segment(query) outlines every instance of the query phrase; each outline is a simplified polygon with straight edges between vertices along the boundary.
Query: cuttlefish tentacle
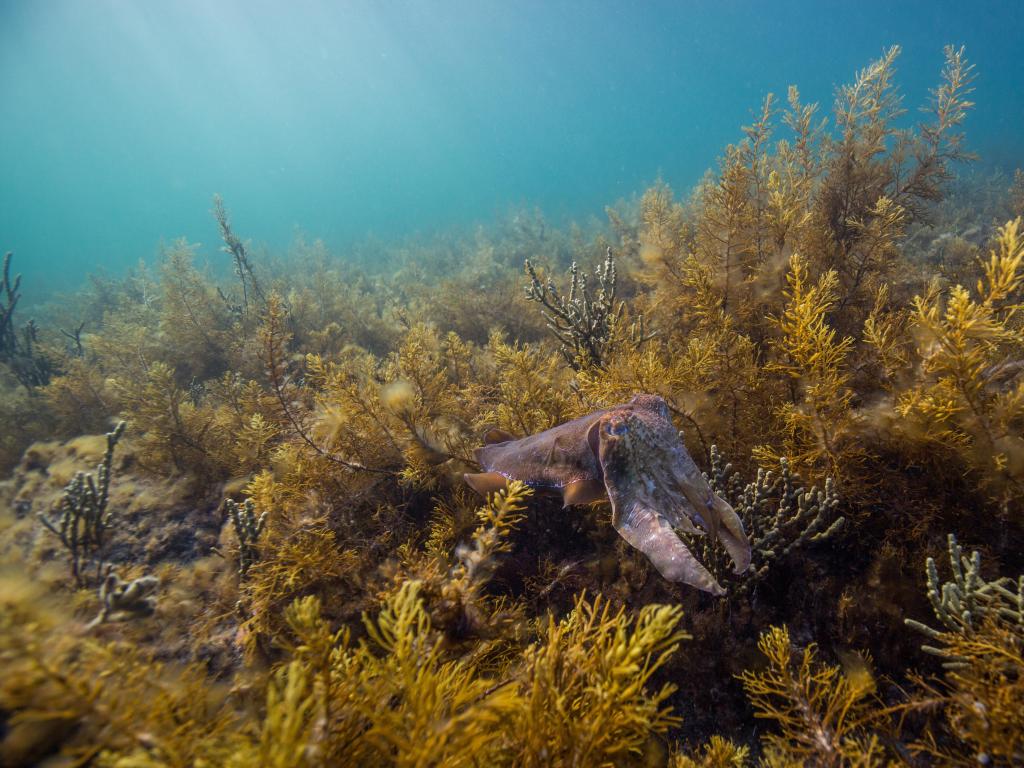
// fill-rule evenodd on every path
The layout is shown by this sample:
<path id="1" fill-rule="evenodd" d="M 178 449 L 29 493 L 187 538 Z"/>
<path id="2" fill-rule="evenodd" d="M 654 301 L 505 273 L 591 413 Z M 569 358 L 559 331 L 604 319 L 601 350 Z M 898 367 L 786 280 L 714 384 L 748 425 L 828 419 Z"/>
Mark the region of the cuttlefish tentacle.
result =
<path id="1" fill-rule="evenodd" d="M 745 573 L 751 563 L 751 548 L 746 537 L 741 520 L 731 505 L 715 495 L 714 503 L 721 526 L 718 531 L 718 540 L 722 543 L 734 564 L 734 573 L 739 574 Z"/>
<path id="2" fill-rule="evenodd" d="M 700 520 L 704 521 L 709 534 L 721 542 L 733 561 L 735 573 L 739 574 L 745 572 L 750 563 L 751 554 L 740 518 L 731 506 L 713 492 L 708 482 L 691 461 L 688 462 L 693 467 L 677 467 L 675 474 L 689 502 L 698 512 Z"/>
<path id="3" fill-rule="evenodd" d="M 715 494 L 686 451 L 671 422 L 665 401 L 657 396 L 637 395 L 628 403 L 591 414 L 519 440 L 497 430 L 489 431 L 486 445 L 475 452 L 483 472 L 465 475 L 469 485 L 484 494 L 503 488 L 509 479 L 519 479 L 531 485 L 561 489 L 565 505 L 584 504 L 608 497 L 612 504 L 614 527 L 629 544 L 644 553 L 666 579 L 686 583 L 716 595 L 725 593 L 713 576 L 699 563 L 673 529 L 696 535 L 701 533 L 695 522 L 722 543 L 733 561 L 735 573 L 743 573 L 750 564 L 750 548 L 739 517 L 729 504 Z"/>
<path id="4" fill-rule="evenodd" d="M 613 525 L 622 537 L 632 546 L 644 554 L 663 577 L 671 581 L 685 583 L 718 596 L 724 595 L 725 591 L 693 555 L 676 534 L 671 524 L 660 514 L 646 506 L 635 503 L 627 514 L 621 514 L 613 498 Z"/>

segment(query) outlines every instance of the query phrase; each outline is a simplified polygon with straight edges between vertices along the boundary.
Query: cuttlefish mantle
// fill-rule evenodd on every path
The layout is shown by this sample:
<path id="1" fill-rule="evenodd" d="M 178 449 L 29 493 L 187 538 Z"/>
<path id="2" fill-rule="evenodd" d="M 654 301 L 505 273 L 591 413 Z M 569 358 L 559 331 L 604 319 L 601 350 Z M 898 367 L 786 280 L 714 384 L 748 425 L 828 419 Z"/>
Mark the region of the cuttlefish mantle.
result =
<path id="1" fill-rule="evenodd" d="M 611 502 L 613 525 L 622 537 L 647 557 L 663 577 L 671 581 L 685 583 L 715 595 L 725 595 L 725 591 L 676 534 L 675 528 L 691 534 L 707 533 L 717 538 L 729 553 L 736 573 L 742 573 L 750 566 L 751 550 L 739 517 L 727 502 L 715 494 L 685 449 L 671 421 L 665 400 L 655 395 L 636 395 L 627 403 L 605 409 L 521 439 L 494 429 L 485 437 L 487 444 L 474 452 L 483 472 L 464 475 L 467 483 L 482 495 L 504 488 L 508 480 L 519 480 L 532 486 L 561 489 L 565 506 L 607 499 Z"/>

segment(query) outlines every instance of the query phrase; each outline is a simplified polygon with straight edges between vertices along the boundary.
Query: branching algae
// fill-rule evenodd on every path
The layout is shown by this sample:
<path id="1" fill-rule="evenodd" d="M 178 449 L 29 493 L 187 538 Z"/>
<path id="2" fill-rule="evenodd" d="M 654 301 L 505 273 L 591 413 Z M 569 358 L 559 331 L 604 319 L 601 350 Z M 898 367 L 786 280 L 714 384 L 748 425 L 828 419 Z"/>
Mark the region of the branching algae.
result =
<path id="1" fill-rule="evenodd" d="M 465 234 L 353 245 L 339 258 L 321 242 L 299 237 L 282 259 L 245 241 L 216 197 L 212 210 L 224 247 L 208 271 L 199 247 L 177 239 L 161 249 L 158 264 L 95 278 L 57 303 L 27 307 L 7 257 L 0 282 L 0 521 L 0 764 L 20 766 L 62 761 L 101 766 L 465 766 L 1022 765 L 1024 758 L 1021 580 L 1024 527 L 1024 176 L 959 179 L 974 73 L 962 49 L 951 47 L 922 121 L 911 126 L 895 81 L 896 46 L 837 90 L 830 121 L 793 86 L 782 100 L 768 94 L 698 187 L 679 199 L 664 181 L 608 208 L 608 222 L 556 227 L 532 210 Z"/>

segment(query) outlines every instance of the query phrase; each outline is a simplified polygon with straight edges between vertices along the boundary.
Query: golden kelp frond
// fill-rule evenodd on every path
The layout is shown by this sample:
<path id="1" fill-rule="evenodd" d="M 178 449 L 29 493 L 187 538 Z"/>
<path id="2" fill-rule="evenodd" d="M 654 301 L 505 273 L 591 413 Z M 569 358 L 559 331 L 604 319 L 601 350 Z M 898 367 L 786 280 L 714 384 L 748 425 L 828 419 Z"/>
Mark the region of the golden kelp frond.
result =
<path id="1" fill-rule="evenodd" d="M 143 378 L 148 364 L 153 361 L 161 361 L 163 349 L 159 334 L 154 332 L 159 320 L 154 307 L 148 304 L 133 304 L 116 313 L 110 312 L 104 316 L 102 328 L 86 336 L 86 343 L 91 353 L 90 357 L 108 378 L 122 381 Z"/>
<path id="2" fill-rule="evenodd" d="M 265 711 L 260 735 L 238 751 L 232 764 L 241 768 L 276 760 L 283 766 L 304 766 L 336 764 L 342 759 L 357 764 L 367 764 L 375 758 L 373 749 L 362 739 L 369 721 L 355 701 L 365 695 L 369 667 L 377 662 L 373 655 L 359 656 L 350 644 L 350 632 L 346 629 L 332 630 L 323 615 L 321 600 L 313 595 L 297 600 L 287 607 L 284 616 L 291 636 L 280 640 L 292 659 L 279 668 L 267 686 Z"/>
<path id="3" fill-rule="evenodd" d="M 248 471 L 266 464 L 269 458 L 273 441 L 280 435 L 280 428 L 266 419 L 261 413 L 253 413 L 238 432 L 235 442 L 235 451 L 239 466 L 242 471 Z"/>
<path id="4" fill-rule="evenodd" d="M 276 288 L 286 299 L 298 346 L 303 352 L 329 356 L 338 355 L 347 345 L 356 345 L 379 355 L 392 348 L 401 336 L 401 328 L 393 316 L 391 294 L 385 285 L 351 267 L 347 260 L 330 255 L 321 239 L 308 244 L 300 237 L 292 246 L 287 258 L 296 263 L 310 264 L 312 269 L 297 272 L 282 265 L 286 271 Z"/>
<path id="5" fill-rule="evenodd" d="M 519 702 L 515 687 L 478 675 L 470 664 L 445 660 L 419 596 L 417 582 L 409 582 L 389 599 L 375 619 L 365 618 L 369 639 L 352 648 L 347 632 L 331 632 L 321 617 L 319 603 L 310 598 L 291 606 L 286 615 L 298 640 L 292 661 L 278 672 L 268 691 L 267 712 L 260 742 L 248 751 L 254 757 L 259 754 L 293 760 L 275 765 L 385 764 L 400 766 L 503 764 L 501 748 L 508 736 L 508 720 Z"/>
<path id="6" fill-rule="evenodd" d="M 746 671 L 739 677 L 758 717 L 775 721 L 780 731 L 764 737 L 773 754 L 770 763 L 774 765 L 803 764 L 807 762 L 823 766 L 844 766 L 849 764 L 882 765 L 884 753 L 866 728 L 878 724 L 879 716 L 872 675 L 846 676 L 839 667 L 819 663 L 816 647 L 812 644 L 799 653 L 793 648 L 787 628 L 774 627 L 761 635 L 758 647 L 768 659 L 768 668 L 758 672 Z M 865 763 L 866 753 L 874 759 Z"/>
<path id="7" fill-rule="evenodd" d="M 41 399 L 27 391 L 24 387 L 11 381 L 5 381 L 0 371 L 0 421 L 6 426 L 0 433 L 0 467 L 4 472 L 13 468 L 23 459 L 26 448 L 36 440 L 53 434 L 53 420 L 49 414 L 37 407 Z M 63 412 L 59 411 L 54 416 L 62 421 Z M 73 402 L 68 409 L 73 413 L 77 412 Z M 107 422 L 104 418 L 97 431 L 100 431 Z M 63 382 L 63 377 L 58 377 L 55 382 Z"/>
<path id="8" fill-rule="evenodd" d="M 743 768 L 749 764 L 750 752 L 748 747 L 738 745 L 716 734 L 696 752 L 690 755 L 679 753 L 673 756 L 670 762 L 670 768 Z"/>
<path id="9" fill-rule="evenodd" d="M 831 474 L 841 474 L 848 468 L 844 465 L 853 455 L 848 443 L 852 419 L 850 404 L 853 394 L 848 386 L 849 376 L 846 370 L 846 360 L 853 343 L 851 337 L 837 339 L 837 332 L 827 323 L 827 314 L 835 302 L 838 279 L 834 272 L 827 272 L 812 284 L 805 260 L 794 254 L 790 261 L 789 289 L 786 293 L 787 303 L 783 314 L 775 321 L 783 336 L 775 344 L 781 359 L 768 365 L 768 370 L 781 372 L 791 379 L 794 398 L 780 408 L 779 416 L 785 427 L 782 454 L 775 454 L 769 446 L 759 450 L 762 459 L 787 455 L 797 468 L 821 469 L 823 462 Z"/>
<path id="10" fill-rule="evenodd" d="M 570 614 L 560 622 L 550 621 L 541 641 L 526 652 L 521 688 L 524 702 L 514 715 L 513 732 L 517 736 L 509 760 L 517 766 L 570 765 L 613 766 L 639 755 L 650 734 L 663 734 L 679 720 L 665 703 L 676 687 L 668 683 L 650 692 L 647 687 L 653 675 L 688 636 L 675 628 L 683 615 L 678 606 L 646 605 L 634 620 L 599 597 L 591 601 L 581 594 Z"/>
<path id="11" fill-rule="evenodd" d="M 276 422 L 293 437 L 290 448 L 282 445 L 282 450 L 291 453 L 292 464 L 299 463 L 307 468 L 318 467 L 320 471 L 309 474 L 320 476 L 315 480 L 318 485 L 328 480 L 328 472 L 342 473 L 347 470 L 356 474 L 391 474 L 390 470 L 368 464 L 334 450 L 332 446 L 318 441 L 318 431 L 310 426 L 309 402 L 315 395 L 309 390 L 306 382 L 297 376 L 297 362 L 302 359 L 300 355 L 293 356 L 290 351 L 292 335 L 286 324 L 287 310 L 279 294 L 275 290 L 266 300 L 263 322 L 258 333 L 262 358 L 271 392 L 277 403 Z M 318 356 L 309 356 L 305 361 L 314 369 L 310 372 L 314 381 L 323 381 L 327 374 Z M 310 455 L 306 461 L 297 453 L 296 448 Z"/>
<path id="12" fill-rule="evenodd" d="M 910 320 L 907 312 L 893 310 L 888 307 L 890 294 L 888 285 L 882 283 L 876 291 L 874 305 L 864 323 L 863 339 L 870 349 L 881 374 L 881 384 L 885 389 L 892 390 L 900 379 L 905 377 L 910 363 L 911 351 L 911 342 L 907 329 Z"/>
<path id="13" fill-rule="evenodd" d="M 410 582 L 394 596 L 375 621 L 365 622 L 371 639 L 385 654 L 373 674 L 373 686 L 363 704 L 370 707 L 364 714 L 372 720 L 364 738 L 382 753 L 395 755 L 395 765 L 410 766 L 427 764 L 470 765 L 499 761 L 503 727 L 519 703 L 514 685 L 495 685 L 496 681 L 476 676 L 473 669 L 460 662 L 444 662 L 438 645 L 431 636 L 430 622 L 418 597 L 417 583 Z M 364 646 L 360 651 L 364 656 L 370 651 Z"/>
<path id="14" fill-rule="evenodd" d="M 707 368 L 704 354 L 693 357 L 671 357 L 664 346 L 655 340 L 638 349 L 626 350 L 614 356 L 604 371 L 580 371 L 576 377 L 576 383 L 589 408 L 604 407 L 629 400 L 635 393 L 657 393 L 671 402 L 678 394 L 698 389 L 695 385 Z"/>
<path id="15" fill-rule="evenodd" d="M 748 454 L 756 437 L 743 425 L 765 423 L 771 417 L 771 406 L 778 385 L 765 375 L 759 366 L 757 346 L 749 337 L 740 332 L 728 314 L 719 313 L 688 340 L 681 358 L 686 361 L 691 371 L 698 374 L 684 401 L 693 412 L 708 442 L 715 442 L 734 454 Z"/>
<path id="16" fill-rule="evenodd" d="M 432 557 L 438 558 L 447 557 L 449 553 L 453 551 L 457 540 L 460 523 L 465 527 L 466 513 L 466 507 L 460 498 L 455 504 L 440 502 L 436 503 L 430 519 L 428 532 L 424 545 L 425 552 Z"/>
<path id="17" fill-rule="evenodd" d="M 908 436 L 938 444 L 955 446 L 968 465 L 981 471 L 989 481 L 1018 488 L 1024 480 L 1024 443 L 1019 436 L 1024 425 L 1024 379 L 1018 370 L 1024 354 L 1021 289 L 1024 284 L 1024 247 L 1020 218 L 1003 226 L 988 261 L 982 264 L 983 276 L 978 282 L 976 298 L 964 286 L 954 286 L 945 297 L 936 290 L 914 298 L 914 320 L 922 335 L 918 348 L 924 374 L 916 385 L 901 393 L 897 406 L 897 412 L 909 422 Z"/>
<path id="18" fill-rule="evenodd" d="M 798 87 L 790 84 L 787 93 L 788 108 L 783 114 L 783 121 L 792 134 L 792 140 L 779 143 L 775 170 L 769 184 L 769 209 L 772 221 L 771 230 L 775 237 L 775 245 L 780 251 L 787 242 L 802 244 L 802 233 L 812 221 L 811 202 L 823 169 L 821 145 L 825 134 L 826 118 L 817 118 L 818 104 L 802 104 Z"/>
<path id="19" fill-rule="evenodd" d="M 343 462 L 360 471 L 399 475 L 404 482 L 419 488 L 432 488 L 450 473 L 444 465 L 453 460 L 471 464 L 470 451 L 475 441 L 471 426 L 479 412 L 482 386 L 472 380 L 475 350 L 453 333 L 441 339 L 433 328 L 419 324 L 409 329 L 400 347 L 384 361 L 353 350 L 336 363 L 329 363 L 316 355 L 307 356 L 308 383 L 316 388 L 320 415 L 313 434 L 322 435 L 334 456 L 344 457 Z"/>
<path id="20" fill-rule="evenodd" d="M 335 454 L 369 467 L 380 468 L 396 468 L 402 465 L 401 448 L 393 411 L 406 406 L 389 398 L 382 399 L 379 364 L 374 355 L 351 349 L 336 362 L 329 362 L 317 355 L 309 355 L 306 359 L 307 380 L 315 388 L 318 409 L 313 426 L 314 435 Z"/>
<path id="21" fill-rule="evenodd" d="M 907 709 L 939 709 L 944 727 L 929 729 L 912 748 L 948 765 L 977 765 L 982 756 L 992 765 L 1018 765 L 1024 758 L 1024 640 L 1021 633 L 987 621 L 969 636 L 954 632 L 943 633 L 937 639 L 945 656 L 957 661 L 941 681 L 917 680 L 921 690 L 907 705 Z"/>
<path id="22" fill-rule="evenodd" d="M 57 607 L 31 589 L 22 576 L 5 579 L 3 609 L 0 613 L 0 656 L 5 672 L 0 688 L 0 704 L 8 714 L 8 725 L 0 745 L 0 757 L 5 765 L 30 765 L 58 750 L 71 759 L 88 760 L 102 752 L 143 755 L 154 765 L 183 768 L 225 753 L 221 746 L 235 726 L 235 715 L 225 703 L 225 692 L 210 684 L 200 664 L 179 667 L 158 661 L 151 653 L 128 642 L 98 641 L 84 637 L 80 625 L 72 632 Z"/>
<path id="23" fill-rule="evenodd" d="M 1024 170 L 1019 168 L 1015 171 L 1013 182 L 1009 191 L 1010 195 L 1010 205 L 1011 211 L 1014 216 L 1024 216 Z"/>
<path id="24" fill-rule="evenodd" d="M 414 540 L 399 547 L 400 564 L 392 575 L 391 585 L 382 597 L 387 600 L 411 580 L 419 582 L 419 591 L 434 626 L 455 641 L 464 642 L 468 639 L 495 639 L 500 643 L 512 624 L 521 621 L 521 606 L 516 602 L 486 594 L 485 590 L 500 562 L 500 555 L 511 550 L 510 535 L 524 518 L 525 503 L 534 491 L 520 481 L 512 481 L 506 489 L 490 495 L 485 504 L 474 513 L 478 524 L 466 541 L 453 548 L 445 543 L 454 534 L 458 516 L 463 517 L 465 505 L 438 505 L 424 549 L 420 549 Z"/>
<path id="25" fill-rule="evenodd" d="M 304 422 L 305 413 L 303 409 L 300 387 L 295 383 L 292 371 L 290 345 L 293 336 L 286 326 L 287 310 L 282 298 L 277 292 L 272 292 L 267 300 L 265 313 L 258 332 L 262 360 L 271 391 L 277 401 L 278 409 L 276 420 L 317 454 L 323 456 L 330 456 L 329 452 L 315 442 L 309 434 Z"/>
<path id="26" fill-rule="evenodd" d="M 507 488 L 490 495 L 486 504 L 478 510 L 477 515 L 480 524 L 472 536 L 472 545 L 461 549 L 456 553 L 461 565 L 453 574 L 455 581 L 464 580 L 476 590 L 488 581 L 494 570 L 494 558 L 500 553 L 509 551 L 508 535 L 524 517 L 525 503 L 533 493 L 532 489 L 520 481 L 510 481 Z"/>
<path id="27" fill-rule="evenodd" d="M 645 191 L 640 201 L 639 254 L 641 266 L 637 279 L 650 286 L 656 288 L 668 282 L 677 282 L 682 279 L 685 260 L 692 235 L 684 206 L 674 200 L 671 188 L 662 181 Z M 655 296 L 662 299 L 667 298 L 667 294 L 660 292 Z M 666 311 L 673 309 L 666 307 Z"/>
<path id="28" fill-rule="evenodd" d="M 452 459 L 467 460 L 476 441 L 469 428 L 475 414 L 471 406 L 479 397 L 479 385 L 470 380 L 473 349 L 452 332 L 442 339 L 435 330 L 425 325 L 417 325 L 410 329 L 398 350 L 385 365 L 382 376 L 388 383 L 383 392 L 405 459 L 404 481 L 420 487 L 433 487 L 442 474 L 437 471 L 438 466 Z"/>
<path id="29" fill-rule="evenodd" d="M 271 768 L 299 768 L 318 764 L 316 751 L 312 747 L 316 700 L 310 670 L 299 661 L 295 661 L 277 670 L 267 686 L 265 713 L 258 742 L 243 744 L 231 755 L 226 765 L 236 768 L 253 765 L 267 766 Z"/>
<path id="30" fill-rule="evenodd" d="M 488 405 L 481 413 L 475 425 L 477 432 L 489 427 L 496 427 L 521 437 L 548 429 L 576 415 L 575 403 L 570 391 L 570 379 L 560 356 L 537 346 L 506 342 L 500 333 L 491 333 L 487 348 L 494 370 L 487 373 L 488 391 L 486 398 Z"/>
<path id="31" fill-rule="evenodd" d="M 749 225 L 752 202 L 749 196 L 750 173 L 736 147 L 729 146 L 721 163 L 719 179 L 706 180 L 700 189 L 698 216 L 693 259 L 696 267 L 708 270 L 704 283 L 707 296 L 700 306 L 720 308 L 724 313 L 742 311 L 743 285 L 750 273 L 752 262 L 751 254 L 757 252 Z"/>
<path id="32" fill-rule="evenodd" d="M 421 286 L 410 286 L 406 289 L 412 293 L 410 299 L 417 321 L 430 321 L 443 331 L 456 333 L 462 338 L 482 346 L 486 344 L 489 334 L 494 331 L 510 334 L 517 339 L 535 341 L 544 337 L 546 330 L 543 317 L 534 311 L 523 291 L 520 277 L 515 272 L 499 271 L 496 264 L 490 263 L 485 273 L 479 273 L 469 266 L 456 278 L 435 282 L 428 280 Z M 529 257 L 536 257 L 536 252 L 528 252 Z"/>
<path id="33" fill-rule="evenodd" d="M 507 538 L 524 516 L 525 504 L 534 491 L 520 481 L 511 481 L 506 489 L 492 494 L 477 513 L 479 524 L 468 543 L 459 546 L 456 550 L 457 565 L 450 571 L 446 583 L 441 585 L 441 598 L 450 605 L 447 612 L 454 610 L 459 614 L 459 623 L 477 631 L 486 626 L 491 628 L 504 617 L 494 615 L 492 602 L 484 598 L 482 591 L 493 575 L 498 563 L 498 556 L 512 548 Z"/>
<path id="34" fill-rule="evenodd" d="M 341 549 L 332 531 L 320 528 L 296 530 L 282 540 L 268 534 L 262 544 L 262 556 L 249 570 L 241 588 L 243 609 L 245 618 L 240 627 L 241 641 L 249 658 L 268 651 L 276 638 L 281 636 L 284 625 L 283 609 L 299 596 L 316 595 L 332 605 L 354 592 L 358 579 L 356 572 L 361 562 L 358 554 L 351 550 Z"/>
<path id="35" fill-rule="evenodd" d="M 224 435 L 219 433 L 215 412 L 197 403 L 195 398 L 175 381 L 173 370 L 165 363 L 155 362 L 148 366 L 141 378 L 118 379 L 115 384 L 121 404 L 123 417 L 130 423 L 133 432 L 142 434 L 140 448 L 149 469 L 158 471 L 170 466 L 180 472 L 192 471 L 215 478 L 225 472 Z"/>
<path id="36" fill-rule="evenodd" d="M 82 357 L 74 357 L 64 363 L 62 375 L 54 377 L 43 390 L 50 414 L 57 422 L 55 431 L 59 434 L 89 434 L 100 433 L 107 427 L 110 420 L 117 412 L 118 401 L 116 393 L 110 382 L 97 368 L 94 363 Z"/>
<path id="37" fill-rule="evenodd" d="M 892 277 L 900 265 L 893 248 L 906 224 L 928 218 L 931 204 L 941 199 L 951 175 L 951 164 L 970 158 L 962 149 L 959 129 L 973 104 L 965 98 L 970 92 L 971 70 L 962 51 L 947 47 L 942 83 L 933 93 L 932 120 L 908 131 L 897 129 L 896 120 L 903 114 L 902 99 L 894 84 L 895 62 L 900 48 L 893 46 L 838 92 L 835 107 L 838 136 L 828 144 L 823 177 L 814 212 L 827 231 L 824 247 L 813 251 L 822 270 L 835 270 L 839 278 L 839 305 L 851 309 L 853 323 L 841 326 L 846 333 L 860 324 L 870 304 L 870 297 L 882 280 Z"/>
<path id="38" fill-rule="evenodd" d="M 1004 323 L 1012 323 L 1019 313 L 1024 311 L 1024 300 L 1020 295 L 1024 282 L 1024 232 L 1020 232 L 1024 225 L 1024 219 L 1019 218 L 1009 221 L 997 232 L 996 247 L 991 251 L 989 261 L 983 262 L 984 280 L 978 280 L 977 291 L 983 302 L 997 312 Z"/>
<path id="39" fill-rule="evenodd" d="M 193 266 L 196 247 L 181 239 L 164 248 L 160 274 L 161 303 L 160 332 L 185 368 L 176 372 L 179 381 L 204 380 L 220 375 L 226 366 L 240 361 L 238 333 L 232 333 L 233 320 L 224 302 L 219 299 L 213 286 Z"/>
<path id="40" fill-rule="evenodd" d="M 852 217 L 845 223 L 851 237 L 857 244 L 839 263 L 843 270 L 837 273 L 836 293 L 839 298 L 836 314 L 851 330 L 858 325 L 871 303 L 871 299 L 883 285 L 898 281 L 900 265 L 899 248 L 904 236 L 905 210 L 890 198 L 883 195 L 876 200 L 872 206 L 857 217 Z"/>

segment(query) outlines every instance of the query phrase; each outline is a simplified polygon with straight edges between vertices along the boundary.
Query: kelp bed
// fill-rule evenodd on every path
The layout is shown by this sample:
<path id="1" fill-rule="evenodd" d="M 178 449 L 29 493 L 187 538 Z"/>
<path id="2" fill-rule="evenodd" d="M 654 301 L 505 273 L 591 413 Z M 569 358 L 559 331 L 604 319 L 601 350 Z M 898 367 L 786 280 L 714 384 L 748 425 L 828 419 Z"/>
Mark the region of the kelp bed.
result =
<path id="1" fill-rule="evenodd" d="M 160 263 L 117 278 L 92 277 L 80 292 L 24 316 L 10 256 L 0 286 L 1 462 L 11 478 L 1 485 L 0 762 L 6 765 L 216 766 L 397 765 L 1018 765 L 1024 762 L 1024 496 L 1024 177 L 961 177 L 972 74 L 961 50 L 950 48 L 924 122 L 908 128 L 894 80 L 895 47 L 838 90 L 830 121 L 791 88 L 784 105 L 769 96 L 713 171 L 682 201 L 663 182 L 607 209 L 607 222 L 557 229 L 529 210 L 473 234 L 355 247 L 341 259 L 300 238 L 284 257 L 255 250 L 237 234 L 219 197 L 213 210 L 234 277 L 216 277 L 196 267 L 197 248 L 184 240 L 165 245 Z M 712 544 L 690 541 L 729 592 L 722 600 L 665 581 L 610 527 L 607 505 L 562 509 L 559 500 L 517 483 L 484 502 L 461 481 L 487 428 L 528 435 L 644 392 L 664 397 L 693 457 L 743 518 L 755 550 L 752 569 L 733 577 Z"/>

